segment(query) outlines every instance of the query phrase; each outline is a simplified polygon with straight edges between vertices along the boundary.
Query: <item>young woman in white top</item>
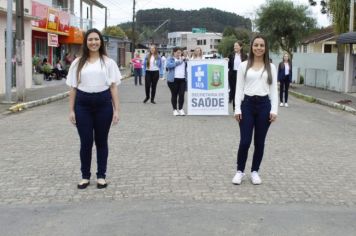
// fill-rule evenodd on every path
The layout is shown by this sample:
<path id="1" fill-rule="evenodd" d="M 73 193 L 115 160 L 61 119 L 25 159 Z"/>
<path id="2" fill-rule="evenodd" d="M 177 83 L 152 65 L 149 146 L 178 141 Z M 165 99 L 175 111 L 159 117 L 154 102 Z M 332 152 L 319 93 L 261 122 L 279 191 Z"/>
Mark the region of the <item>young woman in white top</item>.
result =
<path id="1" fill-rule="evenodd" d="M 234 43 L 234 51 L 229 55 L 228 60 L 228 68 L 229 70 L 228 75 L 229 89 L 230 87 L 229 96 L 229 103 L 233 102 L 233 110 L 235 110 L 235 99 L 234 101 L 236 90 L 235 92 L 236 86 L 237 71 L 241 62 L 245 61 L 247 59 L 247 55 L 244 52 L 242 47 L 243 45 L 241 41 L 238 41 Z"/>
<path id="2" fill-rule="evenodd" d="M 187 59 L 182 54 L 182 50 L 176 46 L 173 50 L 173 56 L 167 59 L 167 63 L 166 66 L 168 70 L 167 77 L 167 84 L 171 92 L 171 102 L 173 110 L 173 116 L 184 116 L 185 114 L 183 107 L 184 103 L 184 99 L 186 87 L 187 63 Z M 178 100 L 178 108 L 177 105 L 177 98 Z"/>
<path id="3" fill-rule="evenodd" d="M 235 119 L 239 122 L 240 130 L 240 142 L 237 157 L 237 171 L 232 181 L 233 184 L 240 184 L 245 175 L 244 171 L 248 155 L 248 151 L 252 140 L 253 130 L 254 132 L 254 147 L 255 145 L 251 170 L 251 180 L 253 184 L 261 184 L 261 179 L 258 173 L 261 162 L 263 157 L 265 140 L 270 124 L 275 121 L 277 117 L 278 105 L 277 74 L 275 66 L 269 62 L 269 53 L 267 41 L 263 36 L 256 36 L 251 43 L 250 52 L 247 61 L 240 63 L 237 74 L 235 102 Z"/>
<path id="4" fill-rule="evenodd" d="M 163 78 L 163 64 L 161 58 L 158 53 L 157 49 L 155 45 L 151 45 L 150 47 L 150 51 L 145 58 L 143 66 L 143 74 L 145 77 L 145 89 L 146 97 L 142 103 L 146 103 L 150 98 L 152 104 L 156 104 L 155 99 L 156 89 L 159 78 Z M 150 95 L 150 89 L 151 91 L 151 98 Z"/>
<path id="5" fill-rule="evenodd" d="M 119 69 L 115 61 L 107 57 L 102 34 L 96 29 L 91 29 L 86 32 L 84 37 L 81 56 L 71 63 L 66 82 L 71 87 L 69 100 L 70 106 L 70 112 L 69 119 L 77 128 L 81 143 L 80 152 L 81 167 L 82 179 L 77 186 L 80 190 L 86 188 L 90 183 L 91 172 L 90 172 L 93 142 L 95 142 L 97 153 L 97 188 L 104 188 L 107 186 L 106 175 L 108 152 L 108 136 L 111 124 L 117 124 L 119 120 L 119 102 L 117 85 L 120 84 L 121 76 Z"/>
<path id="6" fill-rule="evenodd" d="M 292 81 L 292 64 L 287 53 L 285 53 L 282 61 L 279 65 L 278 68 L 278 80 L 280 83 L 280 106 L 283 107 L 283 106 L 288 107 L 288 94 L 289 86 Z M 283 100 L 283 92 L 284 94 L 284 103 Z"/>

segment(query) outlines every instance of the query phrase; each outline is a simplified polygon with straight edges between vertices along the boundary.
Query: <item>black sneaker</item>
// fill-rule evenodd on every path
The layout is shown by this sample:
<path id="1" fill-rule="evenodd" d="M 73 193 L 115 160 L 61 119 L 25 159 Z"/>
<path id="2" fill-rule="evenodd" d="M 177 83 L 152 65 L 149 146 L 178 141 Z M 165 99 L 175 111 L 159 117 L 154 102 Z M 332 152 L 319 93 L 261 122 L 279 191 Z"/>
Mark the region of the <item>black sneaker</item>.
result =
<path id="1" fill-rule="evenodd" d="M 146 103 L 149 99 L 150 98 L 145 98 L 143 102 L 144 103 Z"/>

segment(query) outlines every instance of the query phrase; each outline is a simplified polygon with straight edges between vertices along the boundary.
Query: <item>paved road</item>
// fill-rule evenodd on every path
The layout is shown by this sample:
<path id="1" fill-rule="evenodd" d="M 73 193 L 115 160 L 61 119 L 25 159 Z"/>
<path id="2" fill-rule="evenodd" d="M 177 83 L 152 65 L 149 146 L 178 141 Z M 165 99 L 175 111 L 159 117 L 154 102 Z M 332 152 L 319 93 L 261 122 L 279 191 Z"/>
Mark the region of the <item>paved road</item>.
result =
<path id="1" fill-rule="evenodd" d="M 238 126 L 231 116 L 200 116 L 172 117 L 169 101 L 169 92 L 165 82 L 159 81 L 156 105 L 142 103 L 144 91 L 143 85 L 135 87 L 131 79 L 124 82 L 120 88 L 122 116 L 120 124 L 112 129 L 110 136 L 110 153 L 108 171 L 109 187 L 105 190 L 97 190 L 93 184 L 85 191 L 78 191 L 75 186 L 80 177 L 78 152 L 79 142 L 75 128 L 67 122 L 68 100 L 63 100 L 0 119 L 0 141 L 2 145 L 0 164 L 0 210 L 1 228 L 22 232 L 13 221 L 25 222 L 27 214 L 35 213 L 48 224 L 70 222 L 58 214 L 54 219 L 51 215 L 69 209 L 69 217 L 81 211 L 98 217 L 102 214 L 112 214 L 112 210 L 126 209 L 129 213 L 115 215 L 123 220 L 117 225 L 136 226 L 122 219 L 134 211 L 147 205 L 153 207 L 141 210 L 144 218 L 137 218 L 148 235 L 163 235 L 164 225 L 172 226 L 171 235 L 199 235 L 199 227 L 189 227 L 193 231 L 181 234 L 174 224 L 198 223 L 201 216 L 201 224 L 211 228 L 216 219 L 216 226 L 226 230 L 226 234 L 217 231 L 201 230 L 202 235 L 230 235 L 244 223 L 234 224 L 244 217 L 238 215 L 241 205 L 247 220 L 260 214 L 267 218 L 275 217 L 270 223 L 285 219 L 287 225 L 303 229 L 296 219 L 314 226 L 317 234 L 322 234 L 324 229 L 338 229 L 346 235 L 352 235 L 356 228 L 349 221 L 356 222 L 356 165 L 354 160 L 356 151 L 356 116 L 341 111 L 291 98 L 290 108 L 280 109 L 278 122 L 272 125 L 266 144 L 265 156 L 260 172 L 264 183 L 260 186 L 254 186 L 247 180 L 240 186 L 231 185 L 231 179 L 234 175 L 238 140 Z M 187 210 L 173 216 L 169 223 L 164 222 L 165 212 L 164 207 L 155 212 L 155 206 L 174 205 L 177 200 Z M 82 225 L 89 230 L 79 233 L 95 233 L 98 229 L 89 221 Z M 274 225 L 270 230 L 284 236 L 285 226 Z M 259 225 L 256 220 L 255 230 L 249 233 L 258 235 L 268 224 Z M 149 223 L 160 225 L 162 219 L 163 227 L 155 234 Z M 221 207 L 222 215 L 209 211 L 215 206 Z M 130 235 L 124 228 L 117 235 Z M 131 235 L 143 235 L 138 228 Z M 113 219 L 108 219 L 108 231 L 113 223 Z M 321 219 L 312 220 L 313 212 Z M 311 213 L 311 217 L 303 217 L 304 213 Z M 42 228 L 39 224 L 33 226 L 38 230 Z M 16 214 L 16 211 L 24 212 L 23 216 Z M 252 162 L 249 157 L 247 171 Z"/>

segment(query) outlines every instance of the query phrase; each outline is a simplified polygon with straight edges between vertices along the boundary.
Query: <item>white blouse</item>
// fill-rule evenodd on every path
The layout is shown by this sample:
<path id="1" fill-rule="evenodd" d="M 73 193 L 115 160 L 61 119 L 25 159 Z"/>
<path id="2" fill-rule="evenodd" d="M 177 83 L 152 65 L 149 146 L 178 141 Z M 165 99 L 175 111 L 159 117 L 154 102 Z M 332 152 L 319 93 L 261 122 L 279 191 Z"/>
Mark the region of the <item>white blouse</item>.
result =
<path id="1" fill-rule="evenodd" d="M 79 58 L 73 61 L 71 65 L 67 76 L 66 83 L 68 86 L 76 88 L 82 91 L 90 93 L 94 93 L 101 92 L 106 90 L 113 84 L 120 85 L 122 76 L 119 69 L 115 61 L 105 56 L 103 61 L 99 59 L 92 63 L 87 62 L 83 67 L 80 73 L 80 82 L 78 86 L 77 81 L 77 71 L 79 60 Z"/>
<path id="2" fill-rule="evenodd" d="M 271 101 L 271 109 L 270 113 L 277 114 L 278 110 L 278 97 L 277 80 L 277 76 L 276 67 L 271 63 L 272 84 L 268 84 L 267 80 L 268 76 L 267 71 L 264 71 L 264 67 L 258 70 L 257 71 L 251 68 L 247 72 L 245 79 L 245 73 L 247 65 L 247 61 L 243 61 L 240 65 L 238 69 L 236 85 L 235 106 L 235 114 L 241 114 L 241 108 L 240 108 L 242 100 L 244 99 L 244 95 L 253 96 L 257 95 L 258 96 L 263 96 L 268 95 Z"/>

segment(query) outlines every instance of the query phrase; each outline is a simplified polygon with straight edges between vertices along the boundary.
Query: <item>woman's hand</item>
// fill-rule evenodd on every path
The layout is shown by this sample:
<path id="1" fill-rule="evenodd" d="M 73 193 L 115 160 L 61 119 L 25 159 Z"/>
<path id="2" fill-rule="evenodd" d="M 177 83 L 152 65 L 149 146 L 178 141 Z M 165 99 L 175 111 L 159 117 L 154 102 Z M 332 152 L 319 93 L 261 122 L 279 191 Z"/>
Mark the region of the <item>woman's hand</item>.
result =
<path id="1" fill-rule="evenodd" d="M 234 116 L 236 120 L 236 121 L 240 122 L 242 119 L 242 114 L 235 114 Z"/>
<path id="2" fill-rule="evenodd" d="M 72 124 L 75 125 L 76 125 L 76 123 L 75 112 L 73 111 L 71 111 L 69 115 L 69 119 Z"/>
<path id="3" fill-rule="evenodd" d="M 119 112 L 118 111 L 114 111 L 113 114 L 112 124 L 115 125 L 118 123 L 119 119 Z"/>
<path id="4" fill-rule="evenodd" d="M 271 123 L 275 121 L 277 119 L 277 115 L 272 113 L 270 113 L 270 117 L 269 122 L 271 122 Z"/>

